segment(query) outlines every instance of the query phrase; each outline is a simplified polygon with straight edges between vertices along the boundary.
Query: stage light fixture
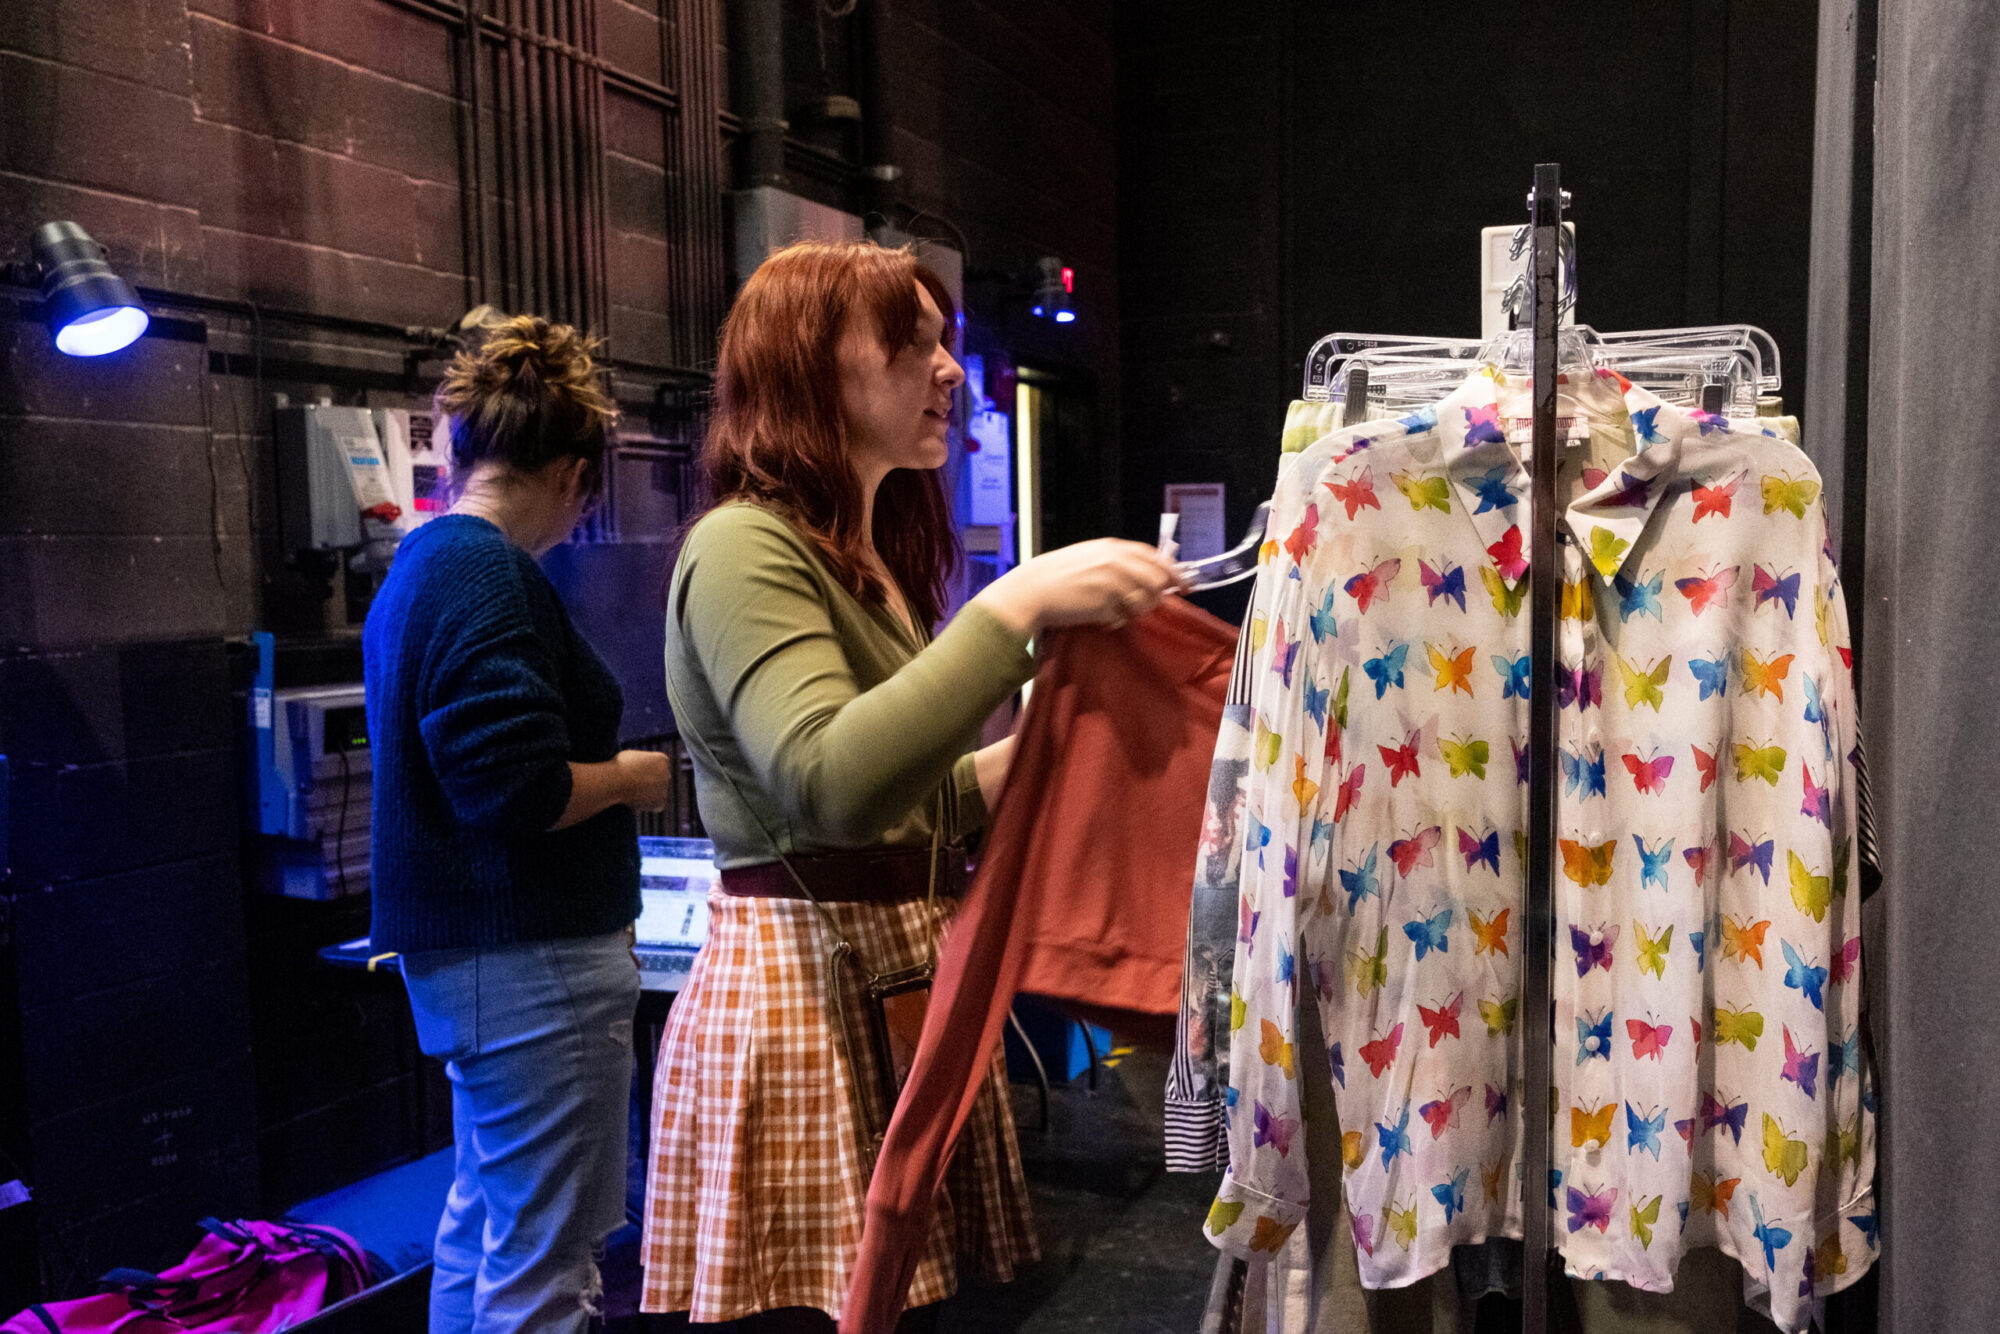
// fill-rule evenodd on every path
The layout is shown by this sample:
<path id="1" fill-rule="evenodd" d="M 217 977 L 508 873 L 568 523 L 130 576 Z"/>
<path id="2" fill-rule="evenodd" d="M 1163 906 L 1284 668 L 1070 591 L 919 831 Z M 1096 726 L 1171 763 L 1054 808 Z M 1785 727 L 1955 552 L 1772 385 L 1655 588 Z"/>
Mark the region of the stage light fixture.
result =
<path id="1" fill-rule="evenodd" d="M 1072 324 L 1077 318 L 1073 305 L 1074 270 L 1064 265 L 1058 257 L 1044 256 L 1038 262 L 1038 272 L 1033 295 L 1032 313 L 1039 318 L 1051 318 L 1058 324 Z"/>
<path id="2" fill-rule="evenodd" d="M 150 319 L 133 288 L 111 270 L 104 249 L 74 222 L 43 223 L 32 233 L 31 250 L 56 347 L 69 356 L 92 357 L 115 352 L 133 343 L 146 332 Z"/>

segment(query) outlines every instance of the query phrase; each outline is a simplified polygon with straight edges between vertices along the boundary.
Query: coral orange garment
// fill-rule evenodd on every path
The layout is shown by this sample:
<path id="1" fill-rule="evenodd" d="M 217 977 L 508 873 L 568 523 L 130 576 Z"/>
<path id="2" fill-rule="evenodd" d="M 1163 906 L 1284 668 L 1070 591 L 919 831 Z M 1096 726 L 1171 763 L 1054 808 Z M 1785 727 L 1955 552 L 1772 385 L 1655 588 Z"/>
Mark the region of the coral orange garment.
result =
<path id="1" fill-rule="evenodd" d="M 1049 635 L 1006 788 L 994 816 L 985 857 L 943 947 L 916 1061 L 885 1138 L 870 1186 L 862 1242 L 839 1327 L 841 1334 L 887 1334 L 896 1322 L 927 1230 L 938 1185 L 1016 991 L 1027 989 L 1154 1013 L 1171 1013 L 1177 1006 L 1190 879 L 1206 795 L 1208 771 L 1235 649 L 1235 628 L 1176 598 L 1121 631 L 1073 628 Z"/>
<path id="2" fill-rule="evenodd" d="M 1075 633 L 1058 643 L 1031 700 L 1039 706 L 1044 691 L 1065 692 L 1062 704 L 1045 715 L 1051 745 L 1013 774 L 1024 778 L 1025 827 L 996 826 L 989 861 L 1000 838 L 1021 839 L 1022 876 L 1037 879 L 1042 892 L 1018 900 L 1013 925 L 1026 959 L 1016 990 L 1085 1004 L 1097 1010 L 1172 1017 L 1178 1010 L 1193 863 L 1204 811 L 1208 768 L 1233 662 L 1237 633 L 1233 627 L 1176 599 L 1161 612 L 1122 632 Z"/>

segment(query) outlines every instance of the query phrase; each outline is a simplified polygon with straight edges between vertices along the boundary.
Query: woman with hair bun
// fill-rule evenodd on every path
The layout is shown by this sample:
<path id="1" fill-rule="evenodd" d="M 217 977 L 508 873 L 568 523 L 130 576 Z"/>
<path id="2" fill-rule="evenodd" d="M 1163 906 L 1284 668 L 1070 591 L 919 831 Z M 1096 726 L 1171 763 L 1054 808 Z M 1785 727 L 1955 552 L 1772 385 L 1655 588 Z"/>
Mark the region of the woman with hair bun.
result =
<path id="1" fill-rule="evenodd" d="M 367 617 L 363 640 L 367 714 L 374 768 L 372 948 L 399 953 L 423 1051 L 444 1061 L 451 1082 L 456 1169 L 435 1242 L 430 1331 L 584 1331 L 602 1305 L 595 1249 L 623 1221 L 632 1033 L 639 984 L 627 933 L 639 910 L 636 810 L 663 809 L 672 779 L 666 756 L 617 748 L 623 698 L 616 680 L 574 627 L 537 559 L 570 534 L 598 493 L 615 408 L 578 330 L 520 315 L 491 325 L 481 345 L 455 358 L 436 397 L 449 426 L 455 505 L 405 538 Z"/>
<path id="2" fill-rule="evenodd" d="M 1053 625 L 1120 622 L 1148 611 L 1177 583 L 1172 565 L 1149 545 L 1105 539 L 1039 556 L 987 586 L 934 635 L 958 549 L 937 471 L 945 462 L 953 392 L 965 377 L 950 351 L 956 316 L 943 283 L 907 251 L 808 242 L 772 254 L 744 286 L 722 331 L 713 418 L 702 459 L 715 505 L 688 531 L 669 586 L 665 673 L 677 724 L 695 764 L 696 798 L 720 868 L 705 946 L 670 1017 L 656 1070 L 653 1143 L 645 1226 L 643 1308 L 757 1331 L 832 1330 L 858 1249 L 871 1157 L 898 1090 L 894 1031 L 913 1033 L 924 971 L 966 876 L 965 836 L 979 829 L 1007 774 L 1009 741 L 974 750 L 983 721 L 1033 674 L 1030 637 Z M 959 1143 L 908 1304 L 935 1308 L 966 1269 L 1004 1280 L 1037 1254 L 999 1053 Z M 905 1326 L 928 1324 L 935 1311 L 911 1310 Z"/>

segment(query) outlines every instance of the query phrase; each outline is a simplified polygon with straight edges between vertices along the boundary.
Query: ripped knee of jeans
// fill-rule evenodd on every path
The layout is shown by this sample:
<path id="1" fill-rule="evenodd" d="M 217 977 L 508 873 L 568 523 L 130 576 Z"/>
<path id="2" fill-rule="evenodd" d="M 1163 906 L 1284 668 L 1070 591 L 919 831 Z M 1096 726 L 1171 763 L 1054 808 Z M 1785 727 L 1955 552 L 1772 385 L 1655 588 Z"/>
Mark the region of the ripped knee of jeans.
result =
<path id="1" fill-rule="evenodd" d="M 604 1288 L 601 1270 L 597 1259 L 593 1258 L 588 1264 L 586 1283 L 578 1295 L 579 1305 L 584 1314 L 591 1319 L 602 1319 L 604 1315 L 603 1307 Z"/>

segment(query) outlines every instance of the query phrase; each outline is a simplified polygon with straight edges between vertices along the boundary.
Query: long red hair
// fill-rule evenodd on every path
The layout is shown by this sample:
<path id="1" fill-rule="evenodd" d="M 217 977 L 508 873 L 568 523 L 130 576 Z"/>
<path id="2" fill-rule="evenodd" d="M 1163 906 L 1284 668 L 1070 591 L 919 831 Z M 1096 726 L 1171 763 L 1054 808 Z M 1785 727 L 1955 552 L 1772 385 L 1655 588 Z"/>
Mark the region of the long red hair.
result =
<path id="1" fill-rule="evenodd" d="M 803 242 L 781 249 L 765 260 L 740 291 L 722 329 L 713 410 L 701 458 L 713 504 L 742 498 L 780 510 L 817 546 L 838 582 L 863 602 L 882 602 L 886 594 L 864 564 L 863 500 L 848 450 L 837 351 L 847 321 L 856 311 L 872 318 L 885 350 L 893 352 L 914 342 L 920 315 L 919 286 L 930 293 L 944 317 L 946 342 L 956 331 L 956 309 L 939 276 L 908 251 L 858 243 Z M 938 471 L 899 469 L 888 473 L 876 495 L 872 543 L 920 625 L 933 625 L 943 614 L 947 583 L 961 555 Z"/>

